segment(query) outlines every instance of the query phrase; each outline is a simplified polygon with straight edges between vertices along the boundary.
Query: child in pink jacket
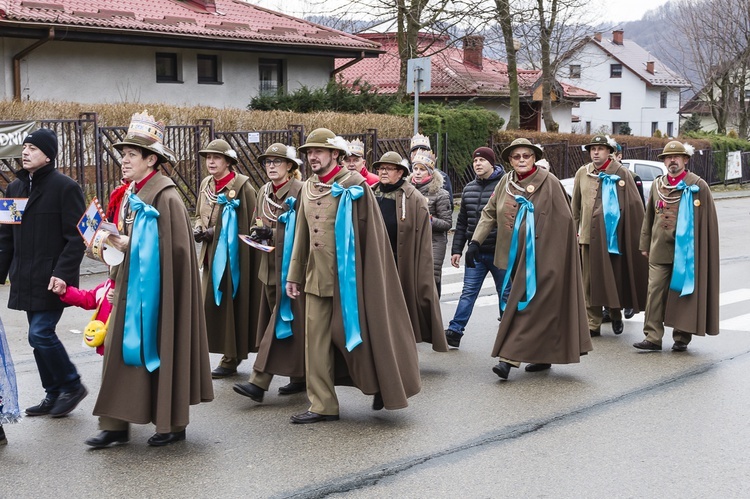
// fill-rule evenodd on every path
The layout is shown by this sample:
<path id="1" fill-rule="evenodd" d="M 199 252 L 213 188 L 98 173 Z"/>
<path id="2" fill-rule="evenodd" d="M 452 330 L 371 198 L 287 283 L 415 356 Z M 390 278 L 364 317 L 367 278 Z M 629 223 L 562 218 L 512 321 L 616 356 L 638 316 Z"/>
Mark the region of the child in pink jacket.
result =
<path id="1" fill-rule="evenodd" d="M 64 286 L 63 289 L 53 289 L 53 292 L 59 295 L 61 300 L 65 303 L 79 307 L 88 310 L 97 310 L 92 319 L 101 321 L 105 325 L 112 309 L 112 303 L 115 284 L 113 280 L 109 278 L 91 290 L 82 290 L 72 286 Z M 96 351 L 101 355 L 105 352 L 103 343 L 96 347 Z M 85 336 L 84 341 L 88 344 L 94 339 Z M 87 335 L 88 331 L 83 334 Z"/>

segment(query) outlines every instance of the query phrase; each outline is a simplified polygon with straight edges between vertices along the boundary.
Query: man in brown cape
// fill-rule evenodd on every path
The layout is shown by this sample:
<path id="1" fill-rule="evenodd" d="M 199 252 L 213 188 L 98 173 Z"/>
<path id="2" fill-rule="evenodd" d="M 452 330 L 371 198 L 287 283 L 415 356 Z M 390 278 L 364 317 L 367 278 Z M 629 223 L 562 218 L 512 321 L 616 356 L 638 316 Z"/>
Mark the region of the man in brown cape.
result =
<path id="1" fill-rule="evenodd" d="M 602 305 L 610 309 L 613 332 L 618 335 L 624 331 L 621 308 L 632 309 L 636 313 L 644 309 L 647 290 L 647 263 L 638 250 L 640 228 L 643 221 L 644 208 L 632 175 L 613 156 L 616 142 L 608 136 L 596 135 L 586 147 L 592 161 L 582 167 L 576 172 L 571 205 L 581 247 L 584 292 L 586 300 L 588 323 L 591 336 L 601 335 Z"/>
<path id="2" fill-rule="evenodd" d="M 308 411 L 291 417 L 291 423 L 303 424 L 339 420 L 339 406 L 334 384 L 354 385 L 366 394 L 374 395 L 373 409 L 398 409 L 408 406 L 407 399 L 421 390 L 415 339 L 399 282 L 385 227 L 372 192 L 360 174 L 340 167 L 340 157 L 348 151 L 346 141 L 321 127 L 313 131 L 299 150 L 305 152 L 312 172 L 301 191 L 292 256 L 286 286 L 288 296 L 296 300 L 304 290 L 306 297 L 306 369 L 307 393 L 311 404 Z"/>
<path id="3" fill-rule="evenodd" d="M 717 214 L 710 190 L 706 182 L 695 174 L 686 170 L 686 166 L 694 150 L 692 146 L 671 140 L 658 157 L 663 160 L 669 172 L 654 181 L 647 204 L 640 240 L 640 248 L 649 263 L 648 299 L 645 314 L 644 329 L 645 339 L 632 346 L 644 350 L 661 350 L 665 324 L 673 327 L 674 351 L 686 351 L 693 335 L 717 335 L 719 331 L 719 241 Z"/>

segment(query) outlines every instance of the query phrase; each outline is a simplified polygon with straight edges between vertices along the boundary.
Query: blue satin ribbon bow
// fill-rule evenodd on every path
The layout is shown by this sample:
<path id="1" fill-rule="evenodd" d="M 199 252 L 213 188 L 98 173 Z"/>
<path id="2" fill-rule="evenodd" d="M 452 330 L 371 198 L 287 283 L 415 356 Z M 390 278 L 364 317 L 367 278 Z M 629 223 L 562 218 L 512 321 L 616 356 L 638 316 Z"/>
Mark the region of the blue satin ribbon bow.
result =
<path id="1" fill-rule="evenodd" d="M 212 278 L 216 306 L 220 305 L 223 293 L 220 289 L 221 280 L 225 271 L 228 257 L 230 267 L 232 290 L 232 298 L 235 298 L 239 285 L 240 275 L 238 232 L 238 225 L 236 211 L 240 204 L 239 200 L 228 200 L 225 194 L 220 194 L 217 198 L 217 203 L 223 206 L 222 215 L 222 225 L 214 256 L 212 268 Z"/>
<path id="2" fill-rule="evenodd" d="M 145 366 L 149 372 L 154 372 L 160 365 L 157 343 L 161 288 L 161 274 L 158 223 L 159 212 L 152 206 L 145 203 L 135 194 L 129 194 L 129 202 L 132 210 L 135 214 L 130 241 L 130 258 L 123 339 L 123 359 L 125 364 L 131 366 Z"/>
<path id="3" fill-rule="evenodd" d="M 284 202 L 288 207 L 288 211 L 281 213 L 278 217 L 278 221 L 285 224 L 284 233 L 284 246 L 282 258 L 281 273 L 281 283 L 286 283 L 291 257 L 295 234 L 296 220 L 296 211 L 294 207 L 296 198 L 290 196 L 286 198 Z M 283 339 L 292 336 L 292 322 L 294 318 L 292 309 L 291 300 L 285 292 L 282 292 L 275 324 L 275 334 L 277 339 Z"/>
<path id="4" fill-rule="evenodd" d="M 687 185 L 682 179 L 674 189 L 683 191 L 681 196 L 675 233 L 675 249 L 672 275 L 670 285 L 671 290 L 679 292 L 681 296 L 693 294 L 695 282 L 695 253 L 693 193 L 699 191 L 698 185 Z"/>
<path id="5" fill-rule="evenodd" d="M 617 229 L 620 218 L 620 210 L 616 183 L 621 177 L 617 175 L 610 175 L 600 171 L 599 177 L 602 181 L 602 202 L 606 231 L 608 252 L 612 254 L 620 254 L 618 243 Z"/>
<path id="6" fill-rule="evenodd" d="M 364 189 L 357 185 L 346 188 L 334 181 L 331 192 L 334 197 L 341 197 L 337 211 L 335 226 L 335 240 L 337 260 L 339 287 L 347 350 L 350 352 L 362 342 L 359 318 L 359 309 L 356 276 L 355 236 L 352 218 L 352 202 L 364 195 Z"/>
<path id="7" fill-rule="evenodd" d="M 525 267 L 526 273 L 526 301 L 519 303 L 517 308 L 519 311 L 524 310 L 534 297 L 536 292 L 535 240 L 534 206 L 533 203 L 522 196 L 515 196 L 515 199 L 520 205 L 516 218 L 510 246 L 507 269 L 501 289 L 504 290 L 507 288 L 518 251 L 518 243 L 520 226 L 524 218 L 526 219 L 526 233 L 525 237 L 526 257 Z M 507 302 L 504 292 L 500 302 L 501 310 L 505 311 Z"/>

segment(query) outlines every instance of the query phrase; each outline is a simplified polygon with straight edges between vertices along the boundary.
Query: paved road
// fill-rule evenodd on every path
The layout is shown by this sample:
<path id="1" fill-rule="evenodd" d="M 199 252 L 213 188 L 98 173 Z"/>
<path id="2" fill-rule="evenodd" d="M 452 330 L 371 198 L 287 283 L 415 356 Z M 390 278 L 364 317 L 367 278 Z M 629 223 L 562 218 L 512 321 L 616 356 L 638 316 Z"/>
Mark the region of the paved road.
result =
<path id="1" fill-rule="evenodd" d="M 459 350 L 439 354 L 419 345 L 423 390 L 405 410 L 372 412 L 369 398 L 350 388 L 339 389 L 342 421 L 303 426 L 288 424 L 288 416 L 306 408 L 305 394 L 281 398 L 274 391 L 287 380 L 274 380 L 262 406 L 232 392 L 232 383 L 249 375 L 251 363 L 241 364 L 242 377 L 215 382 L 216 401 L 193 408 L 187 442 L 163 448 L 149 448 L 146 443 L 154 428 L 134 425 L 130 445 L 99 451 L 89 450 L 81 442 L 97 431 L 92 410 L 99 385 L 101 360 L 91 349 L 82 348 L 79 331 L 91 317 L 89 312 L 70 309 L 64 314 L 59 331 L 92 394 L 66 419 L 30 418 L 6 428 L 10 444 L 0 450 L 0 497 L 34 497 L 53 493 L 61 497 L 206 497 L 229 496 L 266 497 L 495 497 L 503 495 L 542 497 L 749 497 L 750 408 L 746 374 L 750 371 L 750 230 L 748 224 L 750 197 L 718 201 L 722 241 L 722 335 L 694 340 L 687 354 L 638 352 L 629 345 L 642 338 L 642 316 L 625 321 L 625 332 L 617 338 L 603 327 L 603 336 L 594 340 L 594 351 L 577 365 L 555 366 L 548 372 L 532 374 L 514 370 L 508 382 L 500 381 L 490 370 L 496 361 L 489 356 L 497 324 L 497 300 L 488 284 Z M 0 288 L 0 310 L 15 358 L 23 407 L 34 404 L 43 396 L 33 358 L 24 338 L 25 314 L 7 310 L 7 287 Z M 443 304 L 444 322 L 450 321 L 460 290 L 461 273 L 447 271 Z M 100 282 L 101 274 L 84 275 L 84 287 Z M 87 263 L 86 272 L 98 270 Z"/>

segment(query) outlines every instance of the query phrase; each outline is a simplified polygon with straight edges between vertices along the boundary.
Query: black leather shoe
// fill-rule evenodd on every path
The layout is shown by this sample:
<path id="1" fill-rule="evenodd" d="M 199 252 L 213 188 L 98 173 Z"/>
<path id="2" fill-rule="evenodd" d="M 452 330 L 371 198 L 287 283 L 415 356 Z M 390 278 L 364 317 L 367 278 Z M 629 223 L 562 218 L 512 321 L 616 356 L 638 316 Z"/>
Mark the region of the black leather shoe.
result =
<path id="1" fill-rule="evenodd" d="M 615 335 L 619 335 L 623 332 L 624 328 L 624 325 L 622 320 L 613 320 L 612 323 L 612 328 Z"/>
<path id="2" fill-rule="evenodd" d="M 626 319 L 631 319 L 635 314 L 634 309 L 632 308 L 626 308 L 623 313 L 624 313 L 625 320 Z"/>
<path id="3" fill-rule="evenodd" d="M 643 340 L 643 341 L 636 343 L 633 344 L 634 347 L 638 349 L 644 350 L 657 351 L 661 351 L 662 347 L 659 345 L 657 345 L 646 340 Z"/>
<path id="4" fill-rule="evenodd" d="M 455 348 L 459 348 L 460 342 L 463 335 L 459 333 L 449 329 L 448 328 L 445 332 L 447 342 L 449 346 Z"/>
<path id="5" fill-rule="evenodd" d="M 687 351 L 688 347 L 689 346 L 685 343 L 680 341 L 676 341 L 672 346 L 672 350 L 678 352 L 683 352 Z"/>
<path id="6" fill-rule="evenodd" d="M 211 373 L 213 379 L 222 379 L 227 377 L 232 376 L 237 374 L 237 368 L 231 369 L 220 366 L 216 367 Z"/>
<path id="7" fill-rule="evenodd" d="M 306 391 L 306 382 L 291 382 L 286 385 L 279 387 L 278 392 L 279 395 L 289 395 L 304 392 Z"/>
<path id="8" fill-rule="evenodd" d="M 492 368 L 493 372 L 501 378 L 507 380 L 512 365 L 506 362 L 502 361 Z"/>
<path id="9" fill-rule="evenodd" d="M 234 383 L 233 390 L 237 393 L 250 398 L 255 401 L 259 403 L 263 403 L 264 393 L 265 391 L 261 388 L 254 384 L 248 382 L 246 383 Z"/>
<path id="10" fill-rule="evenodd" d="M 306 412 L 299 414 L 291 416 L 290 421 L 295 424 L 308 424 L 326 421 L 339 421 L 339 415 L 325 415 L 314 413 L 315 412 L 306 411 Z"/>
<path id="11" fill-rule="evenodd" d="M 601 336 L 601 332 L 599 331 L 594 330 L 590 330 L 590 336 L 592 337 L 596 337 Z"/>
<path id="12" fill-rule="evenodd" d="M 384 404 L 381 392 L 378 392 L 373 396 L 372 409 L 376 411 L 382 410 L 384 408 Z"/>
<path id="13" fill-rule="evenodd" d="M 528 364 L 525 368 L 526 373 L 527 372 L 538 372 L 550 369 L 551 368 L 551 364 L 545 363 L 531 363 L 533 364 Z"/>
<path id="14" fill-rule="evenodd" d="M 69 392 L 65 392 L 61 393 L 50 412 L 49 413 L 51 417 L 56 418 L 65 416 L 75 409 L 80 402 L 87 396 L 88 392 L 84 385 L 81 384 L 76 390 Z"/>
<path id="15" fill-rule="evenodd" d="M 49 414 L 52 409 L 57 401 L 57 397 L 51 397 L 48 394 L 39 404 L 30 407 L 25 410 L 26 415 L 32 417 L 36 416 L 40 416 Z"/>
<path id="16" fill-rule="evenodd" d="M 164 446 L 181 441 L 184 441 L 186 437 L 186 432 L 187 431 L 183 430 L 178 432 L 162 433 L 156 433 L 151 437 L 147 441 L 148 445 L 153 446 Z"/>
<path id="17" fill-rule="evenodd" d="M 105 430 L 100 432 L 99 434 L 86 440 L 85 444 L 97 449 L 100 448 L 106 448 L 113 444 L 121 444 L 129 442 L 129 430 L 115 431 L 109 431 Z"/>
<path id="18" fill-rule="evenodd" d="M 608 308 L 603 308 L 602 313 L 602 323 L 607 323 L 612 321 L 611 316 Z"/>

